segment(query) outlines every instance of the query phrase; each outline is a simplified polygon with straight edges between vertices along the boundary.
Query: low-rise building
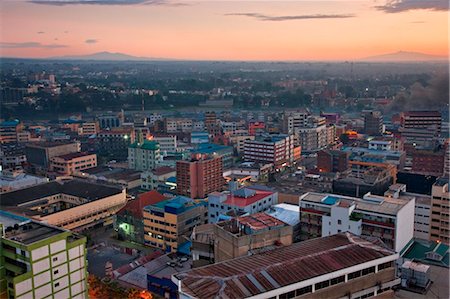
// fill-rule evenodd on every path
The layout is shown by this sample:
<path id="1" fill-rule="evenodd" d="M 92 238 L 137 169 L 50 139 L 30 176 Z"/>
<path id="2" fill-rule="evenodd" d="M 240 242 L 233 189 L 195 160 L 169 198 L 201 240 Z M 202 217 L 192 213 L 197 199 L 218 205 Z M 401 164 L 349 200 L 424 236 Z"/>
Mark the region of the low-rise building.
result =
<path id="1" fill-rule="evenodd" d="M 135 243 L 144 244 L 144 233 L 143 210 L 145 206 L 152 205 L 167 199 L 167 198 L 157 192 L 157 191 L 153 190 L 138 195 L 136 199 L 130 201 L 122 208 L 118 211 L 114 217 L 114 228 L 117 233 L 120 240 L 130 241 Z"/>
<path id="2" fill-rule="evenodd" d="M 80 152 L 72 153 L 51 158 L 50 165 L 50 171 L 59 172 L 57 173 L 68 175 L 87 169 L 93 168 L 97 166 L 97 155 L 92 153 Z"/>
<path id="3" fill-rule="evenodd" d="M 113 215 L 127 203 L 126 190 L 104 185 L 93 183 L 83 180 L 74 180 L 64 181 L 54 181 L 23 189 L 2 194 L 0 198 L 1 209 L 22 215 L 26 215 L 37 220 L 68 229 L 79 231 L 90 228 L 94 226 L 105 226 L 113 223 Z"/>
<path id="4" fill-rule="evenodd" d="M 278 203 L 278 193 L 273 191 L 252 189 L 251 187 L 244 187 L 233 191 L 215 192 L 208 195 L 208 223 L 214 223 L 218 221 L 232 210 L 238 213 L 245 213 L 252 214 L 266 210 L 271 206 Z"/>
<path id="5" fill-rule="evenodd" d="M 177 252 L 179 248 L 182 244 L 186 243 L 191 234 L 194 227 L 205 223 L 207 210 L 205 201 L 201 200 L 195 200 L 181 196 L 176 197 L 144 207 L 144 229 L 145 233 L 144 240 L 145 244 L 149 246 L 156 247 L 168 252 Z"/>
<path id="6" fill-rule="evenodd" d="M 414 233 L 414 220 L 415 202 L 414 198 L 409 200 L 392 198 L 367 194 L 362 199 L 353 197 L 349 197 L 332 194 L 316 193 L 308 192 L 300 197 L 300 209 L 301 237 L 303 240 L 322 236 L 326 236 L 348 231 L 358 235 L 365 235 L 380 238 L 388 247 L 393 249 L 397 252 L 401 251 L 413 237 Z"/>
<path id="7" fill-rule="evenodd" d="M 176 274 L 172 276 L 172 280 L 177 286 L 181 298 L 317 298 L 366 298 L 380 295 L 384 293 L 389 297 L 394 295 L 392 288 L 400 283 L 400 279 L 396 278 L 394 262 L 400 255 L 381 246 L 356 236 L 349 233 L 343 233 L 335 235 L 293 244 L 262 253 L 238 258 Z"/>
<path id="8" fill-rule="evenodd" d="M 157 189 L 160 184 L 164 184 L 167 180 L 168 178 L 176 176 L 176 171 L 174 168 L 166 166 L 162 166 L 151 170 L 142 172 L 141 175 L 142 183 L 141 188 L 147 190 L 152 190 Z"/>
<path id="9" fill-rule="evenodd" d="M 28 163 L 37 168 L 47 170 L 51 163 L 51 159 L 57 156 L 65 155 L 80 152 L 81 147 L 79 142 L 73 142 L 70 141 L 66 142 L 40 142 L 27 144 L 25 150 L 26 155 Z"/>
<path id="10" fill-rule="evenodd" d="M 92 180 L 100 183 L 105 184 L 115 185 L 128 190 L 138 188 L 142 185 L 141 172 L 134 170 L 125 168 L 117 167 L 101 166 L 97 166 L 97 167 L 79 171 L 74 172 L 73 175 L 79 178 Z"/>
<path id="11" fill-rule="evenodd" d="M 26 173 L 21 169 L 5 169 L 0 171 L 0 193 L 8 192 L 21 189 L 48 182 L 49 180 L 48 178 L 31 175 Z"/>
<path id="12" fill-rule="evenodd" d="M 1 258 L 0 277 L 2 298 L 19 298 L 88 298 L 86 250 L 86 238 L 63 229 L 39 222 L 28 220 L 23 221 L 13 217 L 12 218 L 17 220 L 14 225 L 1 227 L 5 218 L 11 218 L 3 213 L 0 217 L 0 226 L 2 233 L 0 242 L 1 248 L 0 254 Z"/>
<path id="13" fill-rule="evenodd" d="M 270 250 L 280 246 L 287 246 L 292 244 L 293 238 L 293 227 L 278 219 L 265 213 L 258 213 L 250 215 L 234 218 L 230 220 L 217 223 L 214 227 L 214 238 L 215 242 L 214 251 L 214 260 L 216 263 L 221 262 L 239 257 L 251 255 L 259 251 Z"/>

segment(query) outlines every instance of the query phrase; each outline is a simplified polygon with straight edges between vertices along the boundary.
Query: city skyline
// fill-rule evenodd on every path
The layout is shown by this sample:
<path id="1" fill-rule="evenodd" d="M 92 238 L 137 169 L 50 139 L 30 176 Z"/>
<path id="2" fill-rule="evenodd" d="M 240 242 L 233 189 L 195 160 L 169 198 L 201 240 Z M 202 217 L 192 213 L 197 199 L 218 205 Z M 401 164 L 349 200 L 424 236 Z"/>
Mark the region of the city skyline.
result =
<path id="1" fill-rule="evenodd" d="M 444 1 L 428 1 L 424 2 L 407 0 L 385 1 L 246 1 L 240 2 L 224 1 L 106 0 L 22 0 L 20 1 L 2 1 L 0 15 L 2 22 L 0 57 L 42 58 L 72 55 L 85 55 L 104 51 L 125 53 L 134 56 L 171 59 L 216 60 L 351 60 L 401 51 L 418 52 L 438 56 L 448 56 L 448 3 Z"/>

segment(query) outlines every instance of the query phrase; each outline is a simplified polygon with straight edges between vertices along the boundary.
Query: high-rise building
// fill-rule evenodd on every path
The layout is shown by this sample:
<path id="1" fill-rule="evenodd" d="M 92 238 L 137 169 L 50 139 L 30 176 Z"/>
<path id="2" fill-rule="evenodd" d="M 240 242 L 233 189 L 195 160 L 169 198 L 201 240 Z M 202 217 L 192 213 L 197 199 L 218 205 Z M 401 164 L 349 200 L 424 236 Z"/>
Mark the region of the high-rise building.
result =
<path id="1" fill-rule="evenodd" d="M 379 111 L 365 111 L 363 112 L 364 116 L 364 133 L 368 135 L 376 135 L 374 136 L 381 135 L 383 132 L 383 116 L 381 112 Z"/>
<path id="2" fill-rule="evenodd" d="M 448 245 L 450 233 L 449 228 L 450 204 L 449 182 L 448 178 L 439 178 L 432 187 L 432 197 L 431 204 L 432 202 L 431 219 L 430 236 L 430 240 L 442 242 Z"/>
<path id="3" fill-rule="evenodd" d="M 159 145 L 156 141 L 142 140 L 132 143 L 128 148 L 128 163 L 130 169 L 139 170 L 151 170 L 156 168 L 160 161 L 160 149 Z"/>
<path id="4" fill-rule="evenodd" d="M 276 169 L 280 169 L 292 164 L 294 161 L 294 135 L 276 134 L 278 135 L 270 135 L 260 136 L 252 140 L 245 140 L 244 147 L 244 160 L 249 161 L 267 163 L 272 163 Z"/>
<path id="5" fill-rule="evenodd" d="M 223 176 L 223 166 L 222 157 L 208 156 L 204 155 L 199 158 L 194 156 L 194 158 L 189 161 L 176 161 L 176 168 L 177 193 L 192 198 L 205 198 L 210 193 L 217 191 L 221 191 L 225 182 Z"/>
<path id="6" fill-rule="evenodd" d="M 305 127 L 306 126 L 307 118 L 309 117 L 310 113 L 307 111 L 288 111 L 290 112 L 285 112 L 283 116 L 283 132 L 287 134 L 293 134 L 297 128 Z"/>
<path id="7" fill-rule="evenodd" d="M 152 140 L 158 143 L 160 148 L 160 152 L 162 156 L 166 156 L 172 153 L 176 153 L 177 151 L 177 136 L 175 135 L 157 135 L 159 136 L 154 136 L 150 138 Z"/>
<path id="8" fill-rule="evenodd" d="M 114 128 L 110 130 L 106 130 L 102 131 L 97 135 L 97 139 L 98 149 L 101 154 L 105 156 L 109 156 L 111 159 L 120 160 L 126 160 L 127 158 L 129 145 L 135 142 L 135 131 L 131 128 L 124 127 L 122 128 Z"/>
<path id="9" fill-rule="evenodd" d="M 2 229 L 0 259 L 1 257 L 0 276 L 1 289 L 7 291 L 2 294 L 7 298 L 88 298 L 86 251 L 86 237 L 81 236 L 60 228 L 10 215 L 6 215 L 3 211 L 0 217 L 0 222 L 5 222 Z"/>
<path id="10" fill-rule="evenodd" d="M 441 131 L 442 119 L 441 113 L 437 111 L 408 111 L 400 114 L 400 124 L 402 128 L 407 129 L 424 129 L 431 130 L 438 135 Z"/>

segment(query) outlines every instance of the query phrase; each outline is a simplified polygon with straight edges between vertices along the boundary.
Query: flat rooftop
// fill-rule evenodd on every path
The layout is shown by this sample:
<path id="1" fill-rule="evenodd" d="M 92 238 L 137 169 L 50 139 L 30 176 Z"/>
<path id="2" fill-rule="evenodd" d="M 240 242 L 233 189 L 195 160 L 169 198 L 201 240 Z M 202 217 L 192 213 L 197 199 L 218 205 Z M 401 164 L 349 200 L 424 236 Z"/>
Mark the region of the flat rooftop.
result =
<path id="1" fill-rule="evenodd" d="M 13 241 L 27 245 L 49 238 L 68 231 L 57 227 L 51 226 L 38 222 L 33 221 L 29 220 L 31 221 L 18 225 L 18 228 L 10 227 L 5 230 L 5 239 Z"/>
<path id="2" fill-rule="evenodd" d="M 67 161 L 77 158 L 78 158 L 91 155 L 95 155 L 96 154 L 85 152 L 75 152 L 77 153 L 72 153 L 64 155 L 54 157 L 57 158 L 59 158 L 64 160 Z"/>
<path id="3" fill-rule="evenodd" d="M 241 298 L 254 296 L 305 280 L 389 256 L 394 257 L 395 253 L 378 245 L 349 233 L 342 233 L 331 236 L 309 240 L 250 256 L 245 256 L 180 273 L 173 276 L 180 281 L 181 291 L 195 298 Z"/>
<path id="4" fill-rule="evenodd" d="M 288 225 L 284 222 L 270 215 L 263 212 L 259 213 L 258 213 L 246 216 L 239 217 L 238 220 L 239 223 L 248 227 L 255 231 L 273 228 L 274 227 L 284 226 Z"/>
<path id="5" fill-rule="evenodd" d="M 342 202 L 349 204 L 356 204 L 356 209 L 359 210 L 379 213 L 394 216 L 410 201 L 405 199 L 398 199 L 385 197 L 383 196 L 371 195 L 366 199 L 357 198 L 333 194 L 310 192 L 301 197 L 301 201 L 306 201 L 331 206 L 338 205 Z"/>
<path id="6" fill-rule="evenodd" d="M 48 148 L 66 145 L 70 144 L 74 144 L 77 142 L 67 141 L 43 141 L 41 142 L 30 143 L 25 146 L 27 147 L 40 148 Z"/>
<path id="7" fill-rule="evenodd" d="M 168 254 L 157 258 L 127 273 L 118 278 L 120 280 L 129 284 L 139 287 L 143 289 L 147 289 L 147 274 L 162 279 L 166 279 L 170 280 L 172 275 L 181 272 L 186 271 L 191 269 L 192 263 L 191 259 L 185 262 L 177 262 L 176 255 L 172 254 Z M 174 262 L 177 264 L 173 266 L 168 265 L 168 263 Z"/>
<path id="8" fill-rule="evenodd" d="M 15 226 L 13 225 L 18 224 L 29 221 L 29 218 L 24 217 L 13 214 L 6 211 L 0 210 L 0 222 L 3 226 L 5 228 L 11 226 Z"/>
<path id="9" fill-rule="evenodd" d="M 109 186 L 93 183 L 83 180 L 74 179 L 74 180 L 58 182 L 54 181 L 34 186 L 27 188 L 5 193 L 2 194 L 0 198 L 0 206 L 17 206 L 25 204 L 32 201 L 59 194 L 65 194 L 83 198 L 89 201 L 93 201 L 121 193 L 121 189 Z"/>

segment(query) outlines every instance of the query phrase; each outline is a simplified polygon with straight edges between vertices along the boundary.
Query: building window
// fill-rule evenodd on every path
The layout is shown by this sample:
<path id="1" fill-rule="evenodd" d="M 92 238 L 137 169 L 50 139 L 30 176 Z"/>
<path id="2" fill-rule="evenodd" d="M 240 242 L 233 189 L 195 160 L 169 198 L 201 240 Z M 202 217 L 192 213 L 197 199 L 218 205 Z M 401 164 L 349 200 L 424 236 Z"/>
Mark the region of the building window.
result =
<path id="1" fill-rule="evenodd" d="M 339 219 L 337 222 L 339 225 L 342 224 L 342 221 Z"/>
<path id="2" fill-rule="evenodd" d="M 53 274 L 55 275 L 59 273 L 59 270 L 58 269 L 54 271 Z"/>
<path id="3" fill-rule="evenodd" d="M 375 266 L 371 267 L 370 267 L 362 270 L 362 275 L 364 275 L 362 276 L 367 275 L 371 273 L 374 273 L 375 271 Z"/>
<path id="4" fill-rule="evenodd" d="M 333 285 L 345 282 L 345 277 L 344 275 L 342 276 L 331 279 L 331 285 Z"/>
<path id="5" fill-rule="evenodd" d="M 55 283 L 54 287 L 57 288 L 55 287 L 59 287 L 60 283 L 58 282 L 59 283 Z"/>
<path id="6" fill-rule="evenodd" d="M 330 285 L 330 281 L 328 280 L 326 281 L 320 282 L 315 284 L 315 289 L 316 291 L 320 289 L 328 287 Z"/>
<path id="7" fill-rule="evenodd" d="M 388 262 L 378 265 L 378 271 L 388 268 L 392 267 L 392 262 Z"/>
<path id="8" fill-rule="evenodd" d="M 354 279 L 359 277 L 361 276 L 361 272 L 360 270 L 358 271 L 353 272 L 349 274 L 348 275 L 348 280 Z"/>
<path id="9" fill-rule="evenodd" d="M 291 291 L 287 293 L 282 294 L 278 297 L 281 299 L 286 299 L 295 298 L 296 296 L 296 291 L 294 290 L 295 291 Z"/>
<path id="10" fill-rule="evenodd" d="M 297 289 L 296 292 L 296 296 L 300 296 L 304 294 L 311 293 L 312 291 L 312 286 L 306 286 L 308 287 L 304 287 L 300 289 Z"/>
<path id="11" fill-rule="evenodd" d="M 53 257 L 52 261 L 55 262 L 58 260 L 58 257 Z"/>

